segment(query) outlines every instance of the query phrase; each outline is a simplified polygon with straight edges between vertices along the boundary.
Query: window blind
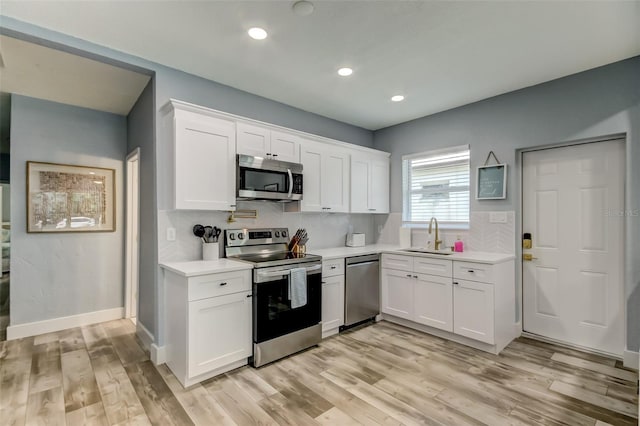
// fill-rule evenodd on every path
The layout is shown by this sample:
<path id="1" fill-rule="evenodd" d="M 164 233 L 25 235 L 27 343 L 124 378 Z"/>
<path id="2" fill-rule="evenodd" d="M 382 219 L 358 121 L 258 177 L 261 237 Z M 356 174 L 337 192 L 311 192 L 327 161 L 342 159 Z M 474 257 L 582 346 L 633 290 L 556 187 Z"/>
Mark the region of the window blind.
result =
<path id="1" fill-rule="evenodd" d="M 427 223 L 431 217 L 436 217 L 440 224 L 467 225 L 469 221 L 470 183 L 469 146 L 464 145 L 441 150 L 425 152 L 418 154 L 403 156 L 402 168 L 403 174 L 403 221 L 409 223 Z"/>

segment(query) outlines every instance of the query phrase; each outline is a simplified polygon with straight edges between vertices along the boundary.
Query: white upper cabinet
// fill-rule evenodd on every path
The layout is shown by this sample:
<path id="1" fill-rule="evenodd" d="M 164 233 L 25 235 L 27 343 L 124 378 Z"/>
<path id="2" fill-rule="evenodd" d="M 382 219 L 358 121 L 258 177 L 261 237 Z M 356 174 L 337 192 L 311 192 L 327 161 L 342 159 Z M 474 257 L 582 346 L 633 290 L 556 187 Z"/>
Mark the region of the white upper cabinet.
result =
<path id="1" fill-rule="evenodd" d="M 353 153 L 351 156 L 351 186 L 350 190 L 351 198 L 351 213 L 389 213 L 389 159 L 386 157 L 382 158 L 374 157 L 361 153 Z"/>
<path id="2" fill-rule="evenodd" d="M 174 156 L 174 196 L 173 203 L 175 209 L 206 210 L 235 210 L 235 158 L 236 152 L 235 121 L 218 118 L 188 110 L 181 110 L 176 107 L 165 119 L 173 138 Z"/>
<path id="3" fill-rule="evenodd" d="M 303 141 L 301 145 L 301 162 L 303 166 L 303 198 L 300 205 L 301 211 L 314 212 L 349 212 L 349 155 L 334 145 L 308 141 Z"/>
<path id="4" fill-rule="evenodd" d="M 300 162 L 300 138 L 296 135 L 242 122 L 237 122 L 237 150 L 238 154 L 242 154 L 296 163 Z"/>

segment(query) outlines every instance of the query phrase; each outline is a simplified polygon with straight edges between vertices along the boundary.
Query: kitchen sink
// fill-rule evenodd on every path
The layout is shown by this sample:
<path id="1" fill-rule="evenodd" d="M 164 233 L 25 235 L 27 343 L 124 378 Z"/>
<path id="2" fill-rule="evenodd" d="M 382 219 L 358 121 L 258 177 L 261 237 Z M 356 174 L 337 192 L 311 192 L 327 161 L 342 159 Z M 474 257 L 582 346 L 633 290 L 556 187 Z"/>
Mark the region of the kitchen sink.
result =
<path id="1" fill-rule="evenodd" d="M 431 254 L 444 255 L 449 255 L 453 254 L 453 252 L 445 250 L 435 250 L 423 248 L 410 248 L 406 249 L 401 249 L 400 251 L 419 253 Z"/>

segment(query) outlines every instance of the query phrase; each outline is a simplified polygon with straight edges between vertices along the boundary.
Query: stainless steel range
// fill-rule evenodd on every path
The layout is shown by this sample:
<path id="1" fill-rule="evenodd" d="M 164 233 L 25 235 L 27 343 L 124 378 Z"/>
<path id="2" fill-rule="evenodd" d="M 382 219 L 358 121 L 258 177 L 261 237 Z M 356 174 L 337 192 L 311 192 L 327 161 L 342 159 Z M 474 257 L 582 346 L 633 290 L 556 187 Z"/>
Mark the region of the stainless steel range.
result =
<path id="1" fill-rule="evenodd" d="M 289 233 L 288 228 L 263 228 L 259 229 L 233 229 L 225 230 L 225 254 L 227 258 L 252 263 L 254 267 L 253 272 L 253 350 L 252 365 L 257 367 L 318 344 L 321 339 L 321 283 L 322 257 L 313 254 L 293 253 L 288 251 Z"/>

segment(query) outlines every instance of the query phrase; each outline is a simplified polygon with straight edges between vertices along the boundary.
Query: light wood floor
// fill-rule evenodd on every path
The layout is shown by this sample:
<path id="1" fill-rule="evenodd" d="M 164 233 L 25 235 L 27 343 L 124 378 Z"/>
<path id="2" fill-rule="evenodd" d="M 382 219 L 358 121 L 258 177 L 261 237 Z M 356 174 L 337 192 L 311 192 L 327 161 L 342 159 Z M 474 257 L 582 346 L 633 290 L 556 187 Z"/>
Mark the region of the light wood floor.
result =
<path id="1" fill-rule="evenodd" d="M 337 425 L 466 424 L 633 425 L 637 424 L 637 373 L 623 368 L 616 361 L 522 338 L 515 341 L 498 357 L 384 322 L 327 339 L 317 347 L 259 369 L 244 367 L 186 389 L 182 388 L 166 366 L 154 367 L 136 340 L 132 322 L 120 320 L 3 343 L 0 347 L 0 424 L 103 425 L 147 424 L 206 425 Z"/>

